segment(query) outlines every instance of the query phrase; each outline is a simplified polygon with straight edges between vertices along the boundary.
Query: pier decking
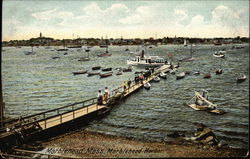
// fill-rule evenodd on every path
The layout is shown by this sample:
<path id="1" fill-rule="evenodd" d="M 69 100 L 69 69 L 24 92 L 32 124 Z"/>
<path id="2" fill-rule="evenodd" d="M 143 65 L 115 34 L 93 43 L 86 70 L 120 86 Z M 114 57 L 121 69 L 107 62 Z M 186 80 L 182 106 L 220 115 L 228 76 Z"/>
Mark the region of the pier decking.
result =
<path id="1" fill-rule="evenodd" d="M 102 105 L 97 105 L 97 98 L 94 98 L 80 102 L 61 107 L 43 112 L 28 116 L 17 119 L 13 121 L 9 121 L 5 123 L 7 125 L 1 129 L 0 137 L 0 141 L 1 141 L 17 133 L 20 134 L 27 132 L 35 133 L 38 132 L 55 127 L 74 120 L 91 114 L 92 113 L 97 113 L 108 109 L 115 104 L 117 99 L 125 98 L 125 97 L 130 95 L 143 86 L 144 83 L 149 82 L 157 75 L 161 72 L 166 72 L 170 70 L 170 65 L 164 65 L 154 71 L 150 76 L 146 78 L 142 81 L 137 82 L 133 81 L 130 87 L 124 90 L 122 87 L 118 87 L 111 92 L 111 95 L 107 101 L 104 101 Z M 7 128 L 10 131 L 6 131 Z"/>

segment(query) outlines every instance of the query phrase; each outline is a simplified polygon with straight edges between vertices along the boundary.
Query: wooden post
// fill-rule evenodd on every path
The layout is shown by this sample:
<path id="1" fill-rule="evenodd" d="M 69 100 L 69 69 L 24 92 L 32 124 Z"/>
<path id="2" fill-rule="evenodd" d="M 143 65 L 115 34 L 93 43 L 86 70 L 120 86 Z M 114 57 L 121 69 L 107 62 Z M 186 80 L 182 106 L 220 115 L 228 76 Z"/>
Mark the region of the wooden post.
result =
<path id="1" fill-rule="evenodd" d="M 62 122 L 62 115 L 60 115 L 60 125 Z"/>
<path id="2" fill-rule="evenodd" d="M 44 120 L 45 124 L 45 126 L 44 126 L 46 130 L 46 120 Z"/>
<path id="3" fill-rule="evenodd" d="M 74 120 L 75 116 L 74 105 L 72 105 L 73 117 Z"/>
<path id="4" fill-rule="evenodd" d="M 0 128 L 4 126 L 4 121 L 3 123 L 4 117 L 4 108 L 5 108 L 3 100 L 2 91 L 2 69 L 0 69 L 0 79 L 1 77 L 0 82 Z M 1 54 L 0 59 L 2 65 L 2 52 L 1 50 Z M 2 39 L 0 36 L 1 40 L 2 40 Z"/>
<path id="5" fill-rule="evenodd" d="M 45 125 L 45 130 L 46 128 L 46 122 L 45 117 L 45 113 L 43 114 Z"/>

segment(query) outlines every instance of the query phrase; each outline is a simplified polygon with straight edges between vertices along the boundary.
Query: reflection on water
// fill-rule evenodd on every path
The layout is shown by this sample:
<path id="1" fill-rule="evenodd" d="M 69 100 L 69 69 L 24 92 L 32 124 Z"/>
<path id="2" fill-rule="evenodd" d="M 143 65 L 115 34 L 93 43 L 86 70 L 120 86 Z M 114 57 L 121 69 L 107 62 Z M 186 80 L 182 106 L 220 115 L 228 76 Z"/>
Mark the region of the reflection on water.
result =
<path id="1" fill-rule="evenodd" d="M 111 113 L 101 120 L 91 122 L 87 129 L 94 131 L 122 136 L 134 137 L 140 139 L 161 140 L 166 137 L 166 134 L 172 131 L 179 131 L 189 134 L 195 131 L 194 123 L 201 122 L 212 128 L 220 139 L 224 140 L 232 146 L 239 147 L 245 147 L 248 145 L 249 109 L 249 79 L 244 82 L 240 84 L 236 84 L 236 77 L 245 73 L 249 78 L 249 48 L 248 44 L 244 49 L 231 50 L 232 45 L 220 46 L 205 45 L 192 48 L 196 51 L 192 54 L 196 60 L 192 62 L 181 63 L 178 72 L 187 71 L 199 71 L 203 73 L 211 73 L 212 79 L 203 79 L 202 75 L 189 75 L 181 80 L 176 80 L 175 75 L 168 74 L 168 80 L 162 80 L 158 83 L 152 83 L 152 87 L 149 91 L 142 89 L 112 109 Z M 73 49 L 65 56 L 63 52 L 59 53 L 53 51 L 45 50 L 44 47 L 36 48 L 36 55 L 26 55 L 22 52 L 31 49 L 27 47 L 17 48 L 7 48 L 3 55 L 2 69 L 3 73 L 3 85 L 4 101 L 6 104 L 6 115 L 13 117 L 31 114 L 91 98 L 97 96 L 97 91 L 107 86 L 110 90 L 122 85 L 123 80 L 133 79 L 135 71 L 139 71 L 139 68 L 134 68 L 133 72 L 128 72 L 118 76 L 114 75 L 110 77 L 101 79 L 97 76 L 78 75 L 74 76 L 71 72 L 84 70 L 99 65 L 105 67 L 127 67 L 126 61 L 131 55 L 125 52 L 125 46 L 110 46 L 111 57 L 97 57 L 97 55 L 106 50 L 98 47 L 92 48 L 90 55 L 91 61 L 78 62 L 79 58 L 87 55 L 83 52 L 79 52 Z M 194 91 L 204 89 L 208 90 L 209 99 L 228 113 L 218 116 L 204 112 L 198 112 L 182 104 L 188 101 L 194 95 Z M 181 46 L 167 45 L 147 50 L 154 55 L 166 56 L 170 51 L 173 55 L 174 61 L 190 55 L 188 48 Z M 220 59 L 213 57 L 214 50 L 227 49 L 226 57 L 222 61 L 223 74 L 219 75 L 215 75 L 215 71 L 220 65 Z M 138 46 L 130 46 L 130 51 L 135 51 Z M 58 56 L 61 58 L 52 59 L 53 56 Z"/>

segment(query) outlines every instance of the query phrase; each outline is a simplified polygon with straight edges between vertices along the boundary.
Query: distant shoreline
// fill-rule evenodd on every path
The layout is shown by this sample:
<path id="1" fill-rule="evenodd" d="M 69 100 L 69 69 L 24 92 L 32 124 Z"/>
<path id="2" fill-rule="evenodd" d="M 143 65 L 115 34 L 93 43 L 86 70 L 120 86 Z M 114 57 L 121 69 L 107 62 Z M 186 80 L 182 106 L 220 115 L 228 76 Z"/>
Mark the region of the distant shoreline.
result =
<path id="1" fill-rule="evenodd" d="M 34 45 L 34 47 L 50 47 L 63 46 L 65 45 Z M 231 43 L 219 45 L 218 46 L 229 45 L 235 45 L 246 44 L 250 44 L 247 42 L 243 42 L 241 43 Z M 11 46 L 2 46 L 2 48 L 11 47 L 30 47 L 30 45 L 15 45 Z M 178 44 L 170 43 L 168 44 L 158 44 L 158 46 L 165 46 L 169 45 L 170 47 L 170 45 L 183 46 L 184 48 L 183 44 Z M 119 47 L 126 46 L 134 46 L 143 45 L 141 44 L 130 44 L 128 45 L 107 45 L 110 46 L 121 46 Z M 211 45 L 215 46 L 217 45 L 215 45 L 212 43 L 197 43 L 195 44 L 196 46 L 205 45 Z M 96 47 L 94 46 L 99 47 L 99 45 L 98 45 L 91 45 L 89 46 Z M 86 46 L 88 45 L 86 45 L 82 44 L 84 45 L 79 45 L 83 47 Z M 189 43 L 186 47 L 190 46 L 190 45 Z M 151 46 L 151 44 L 149 45 L 145 45 L 147 46 Z M 68 47 L 66 46 L 65 46 L 66 48 Z M 194 47 L 194 43 L 193 45 Z"/>

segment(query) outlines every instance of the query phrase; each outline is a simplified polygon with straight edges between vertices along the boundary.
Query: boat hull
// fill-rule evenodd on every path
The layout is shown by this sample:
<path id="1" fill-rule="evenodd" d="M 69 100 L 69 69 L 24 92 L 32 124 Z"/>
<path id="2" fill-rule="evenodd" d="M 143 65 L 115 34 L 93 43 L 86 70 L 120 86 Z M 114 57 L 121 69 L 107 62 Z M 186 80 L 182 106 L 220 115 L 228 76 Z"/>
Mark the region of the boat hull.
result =
<path id="1" fill-rule="evenodd" d="M 176 76 L 176 80 L 177 80 L 181 79 L 185 77 L 185 73 L 183 73 L 185 72 L 181 73 L 177 75 Z"/>
<path id="2" fill-rule="evenodd" d="M 202 106 L 194 104 L 189 104 L 188 106 L 195 110 L 199 111 L 203 111 L 211 109 L 207 106 Z"/>
<path id="3" fill-rule="evenodd" d="M 243 79 L 237 79 L 237 83 L 241 83 L 245 81 L 247 79 L 245 78 Z"/>
<path id="4" fill-rule="evenodd" d="M 99 75 L 101 73 L 97 72 L 88 72 L 88 74 L 87 72 L 88 76 Z"/>
<path id="5" fill-rule="evenodd" d="M 110 73 L 100 74 L 99 73 L 100 78 L 104 78 L 107 77 L 112 76 L 113 72 L 108 72 Z"/>
<path id="6" fill-rule="evenodd" d="M 77 72 L 71 72 L 75 75 L 88 73 L 87 72 L 87 71 L 81 71 Z"/>

